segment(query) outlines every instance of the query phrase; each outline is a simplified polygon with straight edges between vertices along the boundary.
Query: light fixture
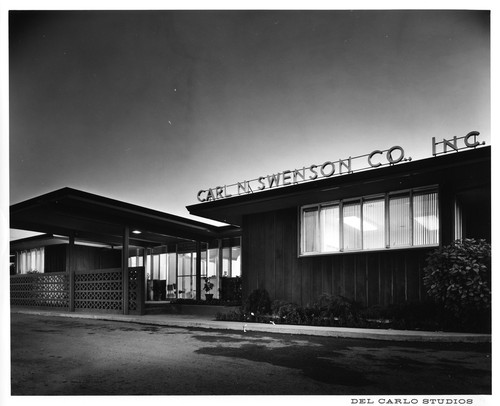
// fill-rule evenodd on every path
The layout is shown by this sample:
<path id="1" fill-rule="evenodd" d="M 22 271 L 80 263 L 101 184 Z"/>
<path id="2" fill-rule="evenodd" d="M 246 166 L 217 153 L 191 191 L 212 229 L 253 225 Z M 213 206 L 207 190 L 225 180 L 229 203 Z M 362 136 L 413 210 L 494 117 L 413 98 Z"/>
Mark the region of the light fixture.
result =
<path id="1" fill-rule="evenodd" d="M 358 230 L 361 230 L 361 221 L 359 217 L 355 216 L 347 216 L 342 220 L 344 220 L 344 224 L 345 224 Z M 377 230 L 377 227 L 373 224 L 365 220 L 363 222 L 363 230 L 366 231 L 373 231 Z"/>
<path id="2" fill-rule="evenodd" d="M 132 233 L 135 234 L 140 234 L 143 233 L 139 230 L 133 230 Z"/>
<path id="3" fill-rule="evenodd" d="M 421 225 L 425 228 L 430 231 L 435 231 L 439 229 L 439 222 L 438 218 L 434 215 L 430 215 L 426 216 L 421 216 L 415 217 L 415 221 Z"/>

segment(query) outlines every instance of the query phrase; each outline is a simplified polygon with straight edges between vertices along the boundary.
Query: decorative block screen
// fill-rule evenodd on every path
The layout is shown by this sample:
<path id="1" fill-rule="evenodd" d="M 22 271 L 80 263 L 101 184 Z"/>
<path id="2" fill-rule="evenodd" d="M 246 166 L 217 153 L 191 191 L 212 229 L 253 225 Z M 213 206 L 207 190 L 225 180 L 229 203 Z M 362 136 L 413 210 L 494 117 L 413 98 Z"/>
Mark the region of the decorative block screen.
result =
<path id="1" fill-rule="evenodd" d="M 122 271 L 119 267 L 113 269 L 76 271 L 74 275 L 74 297 L 70 298 L 70 273 L 27 274 L 11 276 L 11 305 L 16 306 L 49 307 L 69 309 L 71 300 L 73 300 L 75 311 L 101 311 L 111 313 L 123 313 L 123 290 Z M 142 292 L 144 272 L 142 267 L 129 268 L 128 312 L 141 314 L 144 297 Z"/>
<path id="2" fill-rule="evenodd" d="M 46 274 L 27 274 L 11 276 L 10 283 L 11 305 L 18 306 L 31 306 L 44 307 L 69 308 L 69 275 L 66 273 L 48 273 Z"/>
<path id="3" fill-rule="evenodd" d="M 79 271 L 75 272 L 75 293 L 74 306 L 75 310 L 102 310 L 116 312 L 122 312 L 122 273 L 120 268 L 101 270 Z"/>
<path id="4" fill-rule="evenodd" d="M 139 307 L 138 299 L 143 300 L 141 295 L 139 294 L 139 290 L 141 285 L 139 279 L 142 273 L 139 271 L 143 268 L 129 268 L 129 297 L 128 308 L 130 312 L 138 311 Z"/>

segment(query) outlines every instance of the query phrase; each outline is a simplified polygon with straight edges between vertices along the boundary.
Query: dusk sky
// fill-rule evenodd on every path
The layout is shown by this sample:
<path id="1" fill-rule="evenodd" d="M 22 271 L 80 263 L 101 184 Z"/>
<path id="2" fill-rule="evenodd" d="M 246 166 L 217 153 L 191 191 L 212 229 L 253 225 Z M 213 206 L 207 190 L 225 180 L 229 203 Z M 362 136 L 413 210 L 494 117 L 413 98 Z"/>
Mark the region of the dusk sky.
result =
<path id="1" fill-rule="evenodd" d="M 400 145 L 413 160 L 431 157 L 431 139 L 461 137 L 473 130 L 481 132 L 480 139 L 490 145 L 490 33 L 489 12 L 470 11 L 175 11 L 13 12 L 10 17 L 10 205 L 66 186 L 189 218 L 185 206 L 197 203 L 198 190 L 356 155 Z"/>

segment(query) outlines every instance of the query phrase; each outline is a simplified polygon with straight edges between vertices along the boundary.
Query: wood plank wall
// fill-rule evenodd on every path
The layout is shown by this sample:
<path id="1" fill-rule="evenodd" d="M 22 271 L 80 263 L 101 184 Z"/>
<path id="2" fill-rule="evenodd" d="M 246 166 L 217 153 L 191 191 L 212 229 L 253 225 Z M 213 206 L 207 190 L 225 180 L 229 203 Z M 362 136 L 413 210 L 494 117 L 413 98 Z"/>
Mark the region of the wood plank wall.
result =
<path id="1" fill-rule="evenodd" d="M 77 246 L 75 248 L 75 257 L 76 270 L 84 270 L 103 269 L 121 267 L 121 250 L 116 249 L 114 250 L 110 249 L 86 246 Z M 45 247 L 45 272 L 66 272 L 68 268 L 68 257 L 67 253 L 68 247 L 67 243 L 59 245 L 54 245 Z"/>
<path id="2" fill-rule="evenodd" d="M 369 306 L 421 301 L 427 297 L 422 280 L 425 259 L 431 249 L 414 249 L 328 255 L 298 258 L 298 215 L 296 209 L 292 209 L 251 215 L 245 217 L 243 225 L 242 244 L 242 266 L 243 292 L 244 298 L 256 288 L 265 288 L 273 299 L 294 302 L 303 306 L 314 302 L 323 293 L 348 297 Z"/>

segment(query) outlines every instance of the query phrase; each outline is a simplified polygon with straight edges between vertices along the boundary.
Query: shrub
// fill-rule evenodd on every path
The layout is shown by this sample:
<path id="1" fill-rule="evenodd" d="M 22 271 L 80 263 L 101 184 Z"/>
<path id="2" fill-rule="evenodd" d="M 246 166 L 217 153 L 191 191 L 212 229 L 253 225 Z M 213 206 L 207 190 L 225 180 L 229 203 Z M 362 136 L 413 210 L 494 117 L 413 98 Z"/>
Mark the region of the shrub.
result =
<path id="1" fill-rule="evenodd" d="M 489 312 L 491 308 L 490 274 L 491 262 L 491 246 L 484 240 L 465 239 L 457 240 L 451 244 L 435 250 L 427 257 L 427 265 L 424 269 L 424 284 L 430 297 L 443 307 L 446 312 L 459 321 L 463 325 L 477 325 L 479 321 L 485 322 L 489 317 Z"/>
<path id="2" fill-rule="evenodd" d="M 302 308 L 298 305 L 294 303 L 279 301 L 274 301 L 272 307 L 272 314 L 276 317 L 279 322 L 287 324 L 302 324 L 304 319 L 304 312 Z"/>
<path id="3" fill-rule="evenodd" d="M 324 321 L 316 324 L 343 325 L 341 326 L 350 325 L 357 325 L 360 323 L 361 315 L 361 305 L 357 302 L 340 295 L 334 296 L 328 294 L 324 294 L 319 297 L 317 302 L 313 304 L 312 308 L 313 312 L 313 319 L 319 319 Z M 324 320 L 329 320 L 329 323 L 325 323 Z"/>
<path id="4" fill-rule="evenodd" d="M 269 314 L 271 310 L 271 301 L 267 290 L 263 289 L 257 289 L 252 291 L 248 297 L 243 305 L 243 311 L 247 316 L 249 315 L 256 316 L 260 315 Z"/>

